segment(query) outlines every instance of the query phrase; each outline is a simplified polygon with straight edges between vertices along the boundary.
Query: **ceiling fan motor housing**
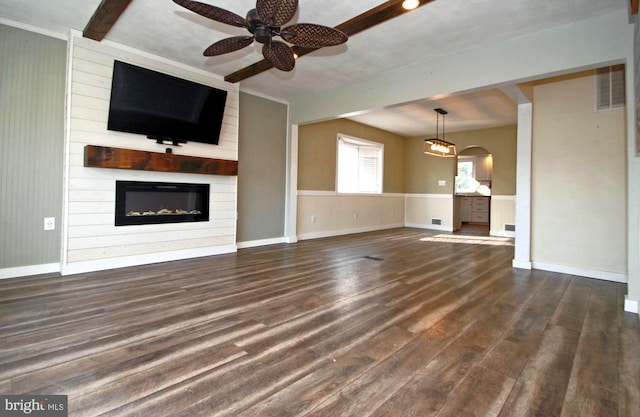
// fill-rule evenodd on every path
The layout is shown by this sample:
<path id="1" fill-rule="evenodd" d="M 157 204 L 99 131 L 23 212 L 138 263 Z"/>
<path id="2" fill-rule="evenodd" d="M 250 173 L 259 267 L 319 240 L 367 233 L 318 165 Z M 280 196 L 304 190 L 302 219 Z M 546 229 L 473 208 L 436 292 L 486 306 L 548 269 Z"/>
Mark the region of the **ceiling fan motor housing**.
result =
<path id="1" fill-rule="evenodd" d="M 263 44 L 267 44 L 270 43 L 273 36 L 278 34 L 281 28 L 277 27 L 267 26 L 258 15 L 256 9 L 253 9 L 248 12 L 246 19 L 250 24 L 249 30 L 254 36 L 256 41 Z"/>

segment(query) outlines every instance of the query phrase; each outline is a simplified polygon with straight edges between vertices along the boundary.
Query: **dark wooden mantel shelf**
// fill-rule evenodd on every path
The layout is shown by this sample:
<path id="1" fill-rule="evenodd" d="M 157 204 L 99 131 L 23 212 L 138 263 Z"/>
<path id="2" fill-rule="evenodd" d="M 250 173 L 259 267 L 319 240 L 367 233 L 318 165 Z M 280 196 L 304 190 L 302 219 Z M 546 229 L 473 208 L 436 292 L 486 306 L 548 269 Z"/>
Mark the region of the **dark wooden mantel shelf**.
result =
<path id="1" fill-rule="evenodd" d="M 234 176 L 238 174 L 238 161 L 218 159 L 163 153 L 90 145 L 86 145 L 84 151 L 84 167 L 91 167 L 152 171 Z"/>

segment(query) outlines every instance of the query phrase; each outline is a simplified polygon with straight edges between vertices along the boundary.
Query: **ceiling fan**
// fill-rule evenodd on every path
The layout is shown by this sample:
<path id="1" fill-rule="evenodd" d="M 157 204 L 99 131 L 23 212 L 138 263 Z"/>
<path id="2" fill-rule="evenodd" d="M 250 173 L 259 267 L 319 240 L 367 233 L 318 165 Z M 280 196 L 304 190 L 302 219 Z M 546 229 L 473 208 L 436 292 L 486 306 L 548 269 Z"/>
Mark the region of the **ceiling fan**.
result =
<path id="1" fill-rule="evenodd" d="M 344 43 L 348 40 L 348 36 L 340 30 L 325 26 L 306 23 L 294 24 L 282 27 L 293 18 L 298 7 L 298 0 L 256 0 L 256 8 L 248 12 L 246 18 L 224 9 L 200 2 L 189 0 L 172 0 L 177 4 L 189 10 L 208 18 L 222 23 L 245 28 L 250 32 L 251 36 L 237 36 L 224 39 L 210 45 L 204 52 L 203 56 L 215 56 L 237 51 L 252 44 L 254 40 L 263 45 L 262 50 L 264 58 L 277 68 L 283 71 L 292 71 L 295 65 L 295 56 L 291 47 L 286 43 L 273 39 L 277 36 L 289 43 L 297 46 L 315 48 L 338 45 Z"/>

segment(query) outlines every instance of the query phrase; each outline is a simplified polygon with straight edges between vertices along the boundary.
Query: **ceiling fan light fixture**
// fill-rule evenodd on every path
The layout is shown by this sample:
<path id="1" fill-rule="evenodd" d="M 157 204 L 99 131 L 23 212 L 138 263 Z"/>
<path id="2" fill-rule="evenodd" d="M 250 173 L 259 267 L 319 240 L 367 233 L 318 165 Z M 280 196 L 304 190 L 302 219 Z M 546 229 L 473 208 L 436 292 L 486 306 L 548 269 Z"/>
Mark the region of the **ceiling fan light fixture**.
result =
<path id="1" fill-rule="evenodd" d="M 420 5 L 420 1 L 418 0 L 404 0 L 402 4 L 402 7 L 406 10 L 412 10 L 416 8 Z"/>

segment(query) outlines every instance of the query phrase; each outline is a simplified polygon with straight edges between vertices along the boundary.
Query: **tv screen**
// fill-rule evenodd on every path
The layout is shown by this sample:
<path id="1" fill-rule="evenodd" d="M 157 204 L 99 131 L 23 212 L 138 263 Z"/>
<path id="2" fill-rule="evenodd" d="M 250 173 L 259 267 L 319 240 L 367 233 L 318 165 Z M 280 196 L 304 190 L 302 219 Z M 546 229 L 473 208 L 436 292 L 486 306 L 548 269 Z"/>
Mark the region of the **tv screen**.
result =
<path id="1" fill-rule="evenodd" d="M 175 144 L 193 141 L 218 145 L 227 95 L 225 91 L 119 61 L 114 61 L 114 67 L 107 129 L 111 130 L 142 134 L 161 143 L 165 140 L 171 141 Z"/>

